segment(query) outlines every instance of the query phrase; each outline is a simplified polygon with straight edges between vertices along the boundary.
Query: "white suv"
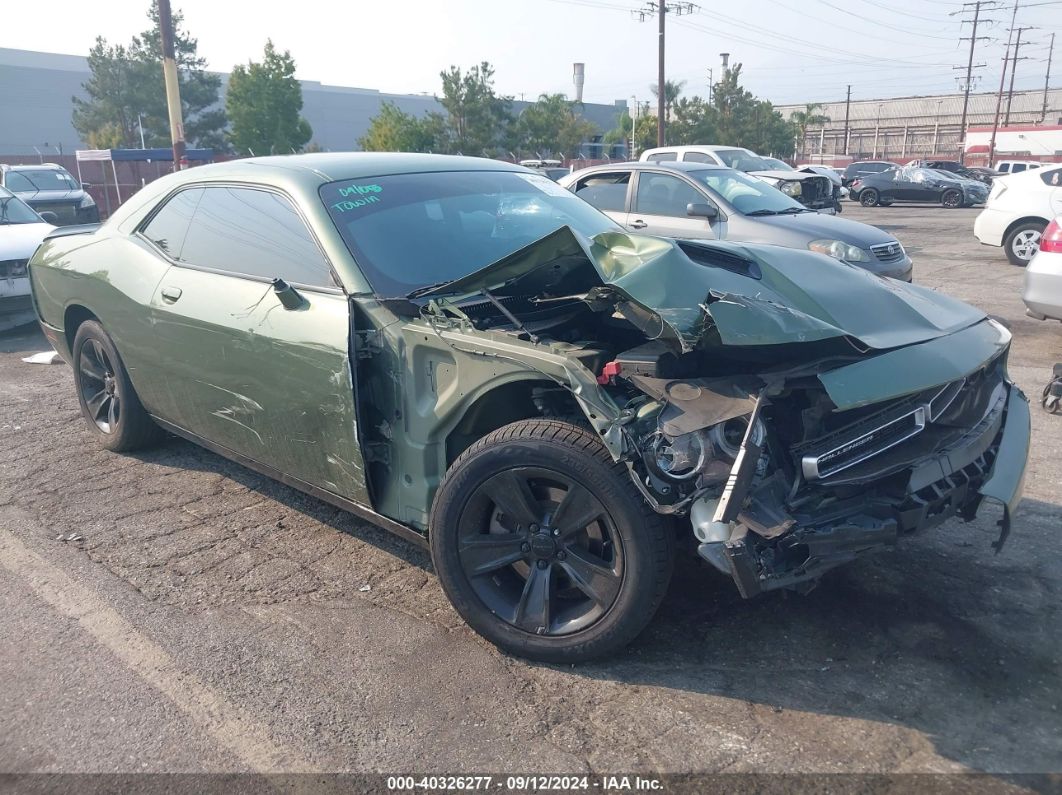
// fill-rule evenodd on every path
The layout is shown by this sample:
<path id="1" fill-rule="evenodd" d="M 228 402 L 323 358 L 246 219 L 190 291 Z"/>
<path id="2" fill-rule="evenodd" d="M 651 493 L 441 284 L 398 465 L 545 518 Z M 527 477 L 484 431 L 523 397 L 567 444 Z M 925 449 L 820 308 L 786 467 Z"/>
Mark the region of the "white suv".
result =
<path id="1" fill-rule="evenodd" d="M 1062 214 L 1062 163 L 995 179 L 985 207 L 974 222 L 974 234 L 982 244 L 1004 248 L 1009 261 L 1014 265 L 1025 266 L 1037 251 L 1043 231 L 1055 216 Z"/>

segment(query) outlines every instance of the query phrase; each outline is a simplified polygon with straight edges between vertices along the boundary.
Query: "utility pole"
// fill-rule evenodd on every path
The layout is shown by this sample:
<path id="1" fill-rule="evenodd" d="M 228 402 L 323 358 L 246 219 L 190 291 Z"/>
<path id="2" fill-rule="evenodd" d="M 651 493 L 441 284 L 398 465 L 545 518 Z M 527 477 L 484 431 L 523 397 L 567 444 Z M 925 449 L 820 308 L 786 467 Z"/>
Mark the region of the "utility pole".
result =
<path id="1" fill-rule="evenodd" d="M 1055 34 L 1052 32 L 1047 63 L 1041 116 L 1039 122 L 1042 123 L 1046 118 L 1048 107 L 1048 97 L 1054 46 Z"/>
<path id="2" fill-rule="evenodd" d="M 1008 34 L 1007 46 L 1004 55 L 999 88 L 994 116 L 993 127 L 989 145 L 988 168 L 992 168 L 995 156 L 995 143 L 998 131 L 1000 111 L 1006 75 L 1010 54 L 1011 37 L 1013 33 L 1019 1 L 1015 0 L 1012 12 L 1012 18 Z"/>
<path id="3" fill-rule="evenodd" d="M 964 96 L 959 135 L 959 161 L 964 164 L 965 152 L 966 127 L 968 112 L 969 98 L 972 82 L 972 74 L 974 67 L 974 56 L 976 43 L 979 39 L 984 41 L 989 37 L 977 37 L 977 30 L 980 19 L 980 14 L 983 7 L 998 8 L 998 4 L 992 0 L 976 0 L 963 4 L 963 11 L 954 13 L 967 13 L 967 9 L 973 6 L 972 32 L 969 38 L 970 44 L 964 89 Z M 964 41 L 968 37 L 961 37 L 959 41 Z M 979 64 L 977 69 L 984 65 Z"/>
<path id="4" fill-rule="evenodd" d="M 173 171 L 180 170 L 185 151 L 184 130 L 178 76 L 175 57 L 174 34 L 171 10 L 169 0 L 158 0 L 158 8 L 163 58 L 163 69 L 173 152 Z"/>
<path id="5" fill-rule="evenodd" d="M 671 13 L 678 15 L 693 13 L 698 7 L 691 2 L 669 2 L 665 0 L 649 0 L 643 8 L 632 12 L 638 15 L 640 21 L 644 21 L 655 14 L 658 19 L 658 69 L 657 92 L 658 104 L 657 123 L 657 146 L 664 146 L 666 138 L 666 113 L 665 46 L 666 14 Z"/>
<path id="6" fill-rule="evenodd" d="M 1033 27 L 1019 27 L 1016 31 L 1017 35 L 1014 46 L 1014 51 L 1010 61 L 1012 61 L 1007 103 L 1005 115 L 1004 126 L 1008 126 L 1010 122 L 1011 104 L 1012 104 L 1017 61 L 1028 59 L 1019 57 L 1020 48 L 1022 45 L 1022 33 L 1027 30 L 1033 30 Z"/>
<path id="7" fill-rule="evenodd" d="M 850 111 L 851 89 L 851 84 L 848 84 L 845 105 L 845 115 L 843 139 L 844 154 L 847 156 L 849 153 L 849 127 Z"/>

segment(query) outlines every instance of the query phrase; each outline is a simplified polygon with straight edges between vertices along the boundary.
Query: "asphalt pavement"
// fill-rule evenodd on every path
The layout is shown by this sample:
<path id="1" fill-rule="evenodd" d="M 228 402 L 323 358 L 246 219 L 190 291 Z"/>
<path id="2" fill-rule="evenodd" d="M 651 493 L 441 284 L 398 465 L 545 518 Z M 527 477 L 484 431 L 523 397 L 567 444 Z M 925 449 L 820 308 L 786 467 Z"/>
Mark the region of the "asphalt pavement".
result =
<path id="1" fill-rule="evenodd" d="M 632 647 L 610 659 L 573 668 L 533 664 L 501 654 L 472 633 L 448 605 L 424 553 L 340 511 L 180 440 L 131 456 L 97 450 L 84 428 L 66 365 L 26 365 L 20 358 L 46 348 L 43 336 L 32 327 L 0 338 L 0 773 L 348 772 L 413 773 L 936 773 L 984 771 L 999 777 L 976 780 L 990 789 L 1013 785 L 1005 774 L 1062 772 L 1062 558 L 1062 418 L 1033 409 L 1034 440 L 1024 501 L 1002 554 L 992 553 L 1000 511 L 988 507 L 974 524 L 954 520 L 891 551 L 829 574 L 809 596 L 774 594 L 744 602 L 731 583 L 694 560 L 682 561 L 658 619 Z M 844 216 L 874 223 L 895 233 L 915 259 L 915 280 L 973 303 L 1005 322 L 1016 335 L 1009 365 L 1014 379 L 1034 400 L 1062 355 L 1062 326 L 1026 318 L 1020 301 L 1021 271 L 971 235 L 976 211 L 924 206 L 861 208 L 848 204 Z"/>

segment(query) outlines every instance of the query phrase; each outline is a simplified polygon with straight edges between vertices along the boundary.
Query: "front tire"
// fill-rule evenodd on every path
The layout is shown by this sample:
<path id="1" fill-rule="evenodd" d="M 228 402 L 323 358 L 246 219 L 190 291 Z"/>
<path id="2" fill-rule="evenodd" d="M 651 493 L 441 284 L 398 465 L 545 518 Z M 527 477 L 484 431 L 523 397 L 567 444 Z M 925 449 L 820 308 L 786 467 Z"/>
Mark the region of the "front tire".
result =
<path id="1" fill-rule="evenodd" d="M 97 321 L 85 321 L 77 328 L 72 351 L 75 384 L 83 417 L 99 443 L 106 449 L 117 452 L 140 449 L 158 441 L 162 436 L 162 431 L 154 423 L 142 405 L 129 379 L 124 365 L 112 340 Z"/>
<path id="2" fill-rule="evenodd" d="M 432 559 L 441 583 L 456 610 L 474 630 L 506 652 L 542 662 L 576 663 L 613 652 L 633 640 L 651 620 L 666 592 L 673 565 L 673 543 L 666 525 L 632 486 L 625 466 L 613 462 L 602 442 L 590 431 L 565 422 L 535 419 L 511 423 L 481 439 L 458 458 L 443 479 L 433 505 L 429 526 Z"/>
<path id="3" fill-rule="evenodd" d="M 1011 264 L 1021 267 L 1026 267 L 1038 249 L 1041 238 L 1046 226 L 1044 222 L 1033 221 L 1021 224 L 1010 231 L 1004 239 L 1004 249 Z"/>
<path id="4" fill-rule="evenodd" d="M 941 205 L 947 208 L 959 208 L 963 206 L 963 195 L 960 191 L 954 190 L 948 190 L 941 196 Z"/>
<path id="5" fill-rule="evenodd" d="M 866 188 L 859 194 L 859 201 L 862 206 L 867 207 L 874 207 L 879 204 L 880 196 L 878 190 L 871 188 Z"/>

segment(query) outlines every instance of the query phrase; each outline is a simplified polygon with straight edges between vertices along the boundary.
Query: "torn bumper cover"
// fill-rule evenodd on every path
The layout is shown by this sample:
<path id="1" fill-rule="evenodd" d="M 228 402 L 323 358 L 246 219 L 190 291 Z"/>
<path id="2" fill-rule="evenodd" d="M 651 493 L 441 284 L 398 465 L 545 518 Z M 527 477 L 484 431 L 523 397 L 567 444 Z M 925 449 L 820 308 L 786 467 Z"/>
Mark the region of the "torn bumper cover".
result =
<path id="1" fill-rule="evenodd" d="M 745 498 L 727 540 L 700 544 L 699 554 L 733 579 L 742 595 L 747 598 L 766 590 L 807 587 L 830 569 L 895 543 L 901 536 L 936 526 L 955 515 L 971 521 L 985 497 L 1003 505 L 1000 536 L 993 546 L 998 553 L 1009 535 L 1012 516 L 1020 501 L 1030 441 L 1030 413 L 1028 399 L 1015 385 L 1003 382 L 983 419 L 950 444 L 904 471 L 907 482 L 902 494 L 889 493 L 869 483 L 864 493 L 841 499 L 813 512 L 802 512 L 798 504 L 790 513 L 780 513 L 778 507 L 785 495 L 766 484 L 735 498 Z M 766 538 L 760 516 L 770 515 L 774 527 L 783 528 L 779 535 Z"/>

